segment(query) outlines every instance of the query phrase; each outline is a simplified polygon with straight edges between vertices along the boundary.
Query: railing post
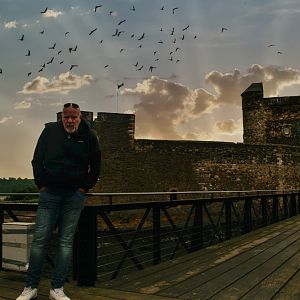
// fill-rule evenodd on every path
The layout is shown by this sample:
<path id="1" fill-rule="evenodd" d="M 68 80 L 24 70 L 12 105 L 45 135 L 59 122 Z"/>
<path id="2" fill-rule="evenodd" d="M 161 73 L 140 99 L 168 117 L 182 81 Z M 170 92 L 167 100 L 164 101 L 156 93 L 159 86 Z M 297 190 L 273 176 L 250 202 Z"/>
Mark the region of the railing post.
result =
<path id="1" fill-rule="evenodd" d="M 95 282 L 97 279 L 97 208 L 90 206 L 85 206 L 81 214 L 77 229 L 77 241 L 76 239 L 77 247 L 77 286 L 94 286 Z"/>
<path id="2" fill-rule="evenodd" d="M 267 201 L 267 197 L 263 196 L 261 198 L 262 217 L 262 222 L 263 226 L 267 226 L 268 222 L 268 212 Z"/>
<path id="3" fill-rule="evenodd" d="M 153 264 L 155 265 L 160 263 L 161 259 L 161 243 L 160 224 L 160 207 L 153 207 Z"/>
<path id="4" fill-rule="evenodd" d="M 295 194 L 291 194 L 289 198 L 290 198 L 290 206 L 291 210 L 290 213 L 290 217 L 298 215 L 297 214 L 297 209 L 296 200 L 296 196 Z"/>
<path id="5" fill-rule="evenodd" d="M 298 210 L 298 214 L 300 214 L 300 194 L 298 193 L 297 192 L 296 199 L 297 197 Z"/>
<path id="6" fill-rule="evenodd" d="M 2 226 L 4 222 L 4 210 L 2 209 L 0 209 L 0 230 L 1 228 L 0 237 L 0 268 L 2 271 L 2 260 L 3 256 L 2 249 L 2 227 L 4 226 Z"/>
<path id="7" fill-rule="evenodd" d="M 252 199 L 250 198 L 246 198 L 244 204 L 244 225 L 243 232 L 244 234 L 250 232 L 252 229 Z"/>
<path id="8" fill-rule="evenodd" d="M 192 231 L 191 244 L 191 251 L 194 251 L 199 249 L 203 247 L 203 205 L 201 202 L 197 202 L 195 205 L 194 219 Z"/>
<path id="9" fill-rule="evenodd" d="M 224 201 L 226 202 L 224 203 L 225 207 L 225 222 L 226 226 L 225 231 L 225 237 L 227 240 L 231 238 L 232 234 L 232 221 L 231 214 L 232 200 L 228 200 L 230 199 Z"/>
<path id="10" fill-rule="evenodd" d="M 278 215 L 279 203 L 279 199 L 277 195 L 273 195 L 272 213 L 272 220 L 271 222 L 273 223 L 278 222 L 279 218 Z"/>
<path id="11" fill-rule="evenodd" d="M 283 199 L 284 213 L 284 218 L 288 218 L 289 217 L 288 202 L 288 197 L 287 195 L 283 195 Z M 291 212 L 290 213 L 291 215 Z"/>

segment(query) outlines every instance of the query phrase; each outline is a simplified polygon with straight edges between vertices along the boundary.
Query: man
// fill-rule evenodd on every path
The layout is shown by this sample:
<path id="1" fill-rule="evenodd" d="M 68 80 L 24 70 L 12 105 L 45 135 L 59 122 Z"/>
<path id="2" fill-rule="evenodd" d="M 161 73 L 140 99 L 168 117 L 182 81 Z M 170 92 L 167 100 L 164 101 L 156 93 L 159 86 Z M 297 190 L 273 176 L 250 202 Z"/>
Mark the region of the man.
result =
<path id="1" fill-rule="evenodd" d="M 47 123 L 38 140 L 32 161 L 34 180 L 40 191 L 34 236 L 31 249 L 25 288 L 17 300 L 29 300 L 37 297 L 37 287 L 40 279 L 47 246 L 52 233 L 56 226 L 58 227 L 58 239 L 55 266 L 53 271 L 49 299 L 56 300 L 71 300 L 64 293 L 63 286 L 67 277 L 68 267 L 72 256 L 73 240 L 75 232 L 81 212 L 84 206 L 85 195 L 87 191 L 95 185 L 100 174 L 101 152 L 97 137 L 86 121 L 82 119 L 79 106 L 74 103 L 66 103 L 62 112 L 62 122 Z"/>

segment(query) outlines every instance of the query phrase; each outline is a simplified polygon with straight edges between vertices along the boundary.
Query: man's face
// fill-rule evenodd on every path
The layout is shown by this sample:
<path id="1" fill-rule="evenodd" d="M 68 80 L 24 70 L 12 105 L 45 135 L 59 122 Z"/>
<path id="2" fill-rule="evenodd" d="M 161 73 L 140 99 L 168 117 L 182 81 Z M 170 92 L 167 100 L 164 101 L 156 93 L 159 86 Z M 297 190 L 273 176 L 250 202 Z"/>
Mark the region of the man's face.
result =
<path id="1" fill-rule="evenodd" d="M 73 133 L 77 131 L 81 120 L 81 114 L 79 109 L 76 109 L 72 107 L 64 108 L 64 109 L 62 113 L 62 120 L 64 128 L 65 129 L 67 133 Z"/>

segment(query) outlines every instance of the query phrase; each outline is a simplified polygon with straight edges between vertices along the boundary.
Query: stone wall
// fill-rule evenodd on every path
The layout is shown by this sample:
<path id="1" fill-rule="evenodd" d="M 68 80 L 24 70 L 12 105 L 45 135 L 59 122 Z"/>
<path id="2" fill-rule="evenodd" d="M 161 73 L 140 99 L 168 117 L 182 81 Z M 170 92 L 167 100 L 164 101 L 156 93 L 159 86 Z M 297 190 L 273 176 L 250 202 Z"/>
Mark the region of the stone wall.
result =
<path id="1" fill-rule="evenodd" d="M 238 143 L 179 141 L 135 140 L 134 145 L 125 151 L 104 152 L 103 174 L 95 190 L 103 192 L 140 192 L 163 191 L 220 190 L 284 189 L 300 188 L 300 147 L 277 145 L 250 145 Z"/>

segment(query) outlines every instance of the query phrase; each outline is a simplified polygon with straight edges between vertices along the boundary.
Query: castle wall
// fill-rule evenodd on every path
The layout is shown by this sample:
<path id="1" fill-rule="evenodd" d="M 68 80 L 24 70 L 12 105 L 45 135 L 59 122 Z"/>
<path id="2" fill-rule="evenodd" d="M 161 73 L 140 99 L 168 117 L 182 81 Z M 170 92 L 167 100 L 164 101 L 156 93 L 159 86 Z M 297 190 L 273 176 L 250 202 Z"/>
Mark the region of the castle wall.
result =
<path id="1" fill-rule="evenodd" d="M 300 147 L 277 145 L 249 145 L 240 143 L 214 142 L 147 140 L 134 140 L 130 147 L 121 149 L 104 151 L 103 156 L 103 174 L 95 190 L 100 192 L 133 192 L 168 191 L 175 190 L 179 191 L 198 190 L 242 190 L 265 189 L 279 189 L 300 188 Z M 102 134 L 102 143 L 105 150 L 105 138 Z"/>

